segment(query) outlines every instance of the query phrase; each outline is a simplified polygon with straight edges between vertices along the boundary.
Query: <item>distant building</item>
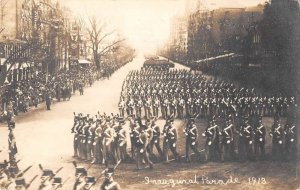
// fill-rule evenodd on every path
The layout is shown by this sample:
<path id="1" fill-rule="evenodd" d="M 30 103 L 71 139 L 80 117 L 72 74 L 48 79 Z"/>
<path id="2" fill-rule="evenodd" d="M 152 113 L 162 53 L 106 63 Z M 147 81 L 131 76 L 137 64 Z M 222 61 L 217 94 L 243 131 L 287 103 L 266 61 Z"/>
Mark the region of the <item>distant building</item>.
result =
<path id="1" fill-rule="evenodd" d="M 189 15 L 188 24 L 188 57 L 189 61 L 191 61 L 219 55 L 225 54 L 229 52 L 235 52 L 239 53 L 242 48 L 244 38 L 247 36 L 252 25 L 262 19 L 263 9 L 263 5 L 259 5 L 254 7 L 240 8 L 220 8 L 212 11 L 205 9 L 200 9 L 194 12 Z M 257 31 L 255 35 L 260 35 Z M 259 39 L 259 36 L 255 38 Z"/>
<path id="2" fill-rule="evenodd" d="M 177 17 L 173 17 L 171 23 L 171 30 L 169 44 L 169 48 L 171 55 L 169 56 L 177 61 L 186 61 L 187 51 L 188 32 L 187 29 L 187 18 L 184 16 L 175 16 Z"/>

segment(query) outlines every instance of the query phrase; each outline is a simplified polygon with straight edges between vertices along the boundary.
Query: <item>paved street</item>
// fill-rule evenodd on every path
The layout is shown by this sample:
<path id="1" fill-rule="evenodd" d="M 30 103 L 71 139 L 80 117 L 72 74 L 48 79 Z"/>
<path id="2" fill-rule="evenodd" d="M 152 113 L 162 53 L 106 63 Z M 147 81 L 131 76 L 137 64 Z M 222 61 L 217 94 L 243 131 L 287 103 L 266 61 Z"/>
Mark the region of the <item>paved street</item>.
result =
<path id="1" fill-rule="evenodd" d="M 49 168 L 55 170 L 62 166 L 65 168 L 60 173 L 63 178 L 67 176 L 74 177 L 74 172 L 73 165 L 71 164 L 73 152 L 73 135 L 71 134 L 71 130 L 73 123 L 73 112 L 86 114 L 88 113 L 93 114 L 97 113 L 97 111 L 109 113 L 117 113 L 118 109 L 118 103 L 122 84 L 128 72 L 131 70 L 140 68 L 144 62 L 143 57 L 137 57 L 134 61 L 126 65 L 116 72 L 113 75 L 109 80 L 106 79 L 95 83 L 92 88 L 85 88 L 84 96 L 79 96 L 77 91 L 77 94 L 71 98 L 71 101 L 56 103 L 52 106 L 51 111 L 42 110 L 35 110 L 19 117 L 17 117 L 15 133 L 19 152 L 18 158 L 22 159 L 19 165 L 21 169 L 34 163 L 34 166 L 26 176 L 28 179 L 35 174 L 41 174 L 38 170 L 38 164 L 41 163 L 45 168 Z M 8 129 L 5 127 L 0 127 L 0 149 L 7 149 L 7 139 Z M 3 151 L 0 155 L 0 160 L 5 159 L 9 155 Z M 73 184 L 73 177 L 71 180 Z"/>
<path id="2" fill-rule="evenodd" d="M 62 189 L 71 190 L 74 182 L 74 168 L 72 164 L 73 146 L 73 136 L 70 132 L 73 124 L 73 112 L 78 112 L 94 114 L 98 111 L 109 113 L 117 113 L 119 97 L 123 81 L 129 71 L 135 69 L 139 69 L 144 61 L 144 57 L 140 56 L 116 72 L 111 78 L 96 82 L 91 88 L 86 88 L 83 96 L 75 95 L 68 101 L 54 104 L 51 111 L 46 111 L 43 106 L 26 114 L 23 114 L 17 118 L 16 128 L 15 133 L 19 150 L 18 158 L 22 160 L 19 165 L 22 170 L 33 163 L 34 167 L 25 175 L 27 182 L 36 174 L 41 174 L 38 168 L 39 162 L 45 167 L 55 171 L 62 166 L 65 168 L 57 175 L 65 179 L 70 176 L 70 179 Z M 267 185 L 259 184 L 255 185 L 255 189 L 264 189 L 268 188 L 277 189 L 288 189 L 296 185 L 296 172 L 295 163 L 281 163 L 264 161 L 266 162 L 237 163 L 239 162 L 217 163 L 212 162 L 204 164 L 194 162 L 190 164 L 182 163 L 172 163 L 168 165 L 160 164 L 156 164 L 154 170 L 144 170 L 144 172 L 137 172 L 135 169 L 135 164 L 122 164 L 116 172 L 116 178 L 123 189 L 169 189 L 170 185 L 145 185 L 145 178 L 148 177 L 155 180 L 160 179 L 193 179 L 196 174 L 200 184 L 184 185 L 179 188 L 196 189 L 200 187 L 212 189 L 221 189 L 218 185 L 211 186 L 206 184 L 201 184 L 201 176 L 205 175 L 213 179 L 225 179 L 231 176 L 236 177 L 242 180 L 242 185 L 232 184 L 228 185 L 225 189 L 235 188 L 244 189 L 251 189 L 254 187 L 247 182 L 248 178 L 253 176 L 264 177 L 269 181 Z M 178 129 L 179 136 L 178 143 L 178 151 L 182 156 L 185 152 L 185 139 L 182 130 L 185 124 L 180 120 L 175 120 L 175 124 Z M 7 149 L 7 137 L 8 131 L 6 127 L 0 127 L 0 141 L 1 149 Z M 97 177 L 104 168 L 104 166 L 94 166 L 89 170 L 89 174 Z M 200 135 L 207 124 L 205 119 L 196 121 Z M 272 118 L 264 118 L 264 122 L 269 128 L 272 122 Z M 41 180 L 37 179 L 30 189 L 36 189 Z M 199 148 L 203 151 L 205 138 L 201 138 Z M 0 160 L 5 159 L 8 154 L 3 151 L 0 155 Z M 287 177 L 288 184 L 284 184 L 281 180 Z M 160 120 L 158 123 L 163 128 L 164 121 Z M 186 67 L 176 64 L 176 68 L 184 68 Z M 270 152 L 270 144 L 267 144 L 267 152 Z M 88 163 L 79 163 L 87 167 Z M 99 188 L 98 183 L 95 188 Z"/>

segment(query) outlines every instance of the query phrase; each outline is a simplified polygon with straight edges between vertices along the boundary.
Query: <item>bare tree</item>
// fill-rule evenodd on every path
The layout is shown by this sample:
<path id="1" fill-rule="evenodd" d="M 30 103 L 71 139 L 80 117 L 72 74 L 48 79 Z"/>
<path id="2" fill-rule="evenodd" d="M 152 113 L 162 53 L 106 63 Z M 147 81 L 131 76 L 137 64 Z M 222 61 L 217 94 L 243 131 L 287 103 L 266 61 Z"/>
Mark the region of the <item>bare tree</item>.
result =
<path id="1" fill-rule="evenodd" d="M 98 70 L 100 67 L 101 57 L 107 53 L 119 43 L 123 41 L 125 40 L 123 39 L 119 39 L 112 42 L 104 46 L 104 41 L 116 31 L 105 32 L 106 25 L 105 23 L 101 23 L 94 17 L 91 18 L 89 18 L 89 25 L 87 28 L 88 33 L 94 60 Z"/>

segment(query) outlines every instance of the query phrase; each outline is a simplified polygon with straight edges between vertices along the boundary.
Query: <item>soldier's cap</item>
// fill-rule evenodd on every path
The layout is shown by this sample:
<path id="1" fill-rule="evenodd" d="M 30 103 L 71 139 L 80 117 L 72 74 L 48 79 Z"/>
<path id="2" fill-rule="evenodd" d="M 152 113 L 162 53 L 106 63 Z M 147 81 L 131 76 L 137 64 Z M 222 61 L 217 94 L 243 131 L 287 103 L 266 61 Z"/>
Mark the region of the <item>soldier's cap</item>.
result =
<path id="1" fill-rule="evenodd" d="M 62 182 L 62 178 L 60 177 L 54 177 L 53 180 L 53 184 L 61 184 Z"/>
<path id="2" fill-rule="evenodd" d="M 48 177 L 54 176 L 54 172 L 52 170 L 46 169 L 44 170 L 43 171 L 42 176 L 50 176 Z"/>
<path id="3" fill-rule="evenodd" d="M 96 182 L 95 177 L 91 176 L 87 176 L 86 179 L 86 183 L 93 184 Z"/>
<path id="4" fill-rule="evenodd" d="M 75 174 L 78 174 L 87 175 L 87 170 L 85 168 L 81 167 L 76 167 L 76 171 Z"/>
<path id="5" fill-rule="evenodd" d="M 9 121 L 8 126 L 8 127 L 13 128 L 15 128 L 15 122 L 13 121 Z"/>
<path id="6" fill-rule="evenodd" d="M 18 178 L 14 180 L 16 181 L 15 182 L 16 186 L 20 187 L 21 186 L 26 186 L 26 183 L 24 178 Z"/>
<path id="7" fill-rule="evenodd" d="M 118 118 L 118 121 L 120 124 L 124 124 L 125 122 L 124 118 L 123 117 L 119 117 L 121 118 Z"/>
<path id="8" fill-rule="evenodd" d="M 109 166 L 106 170 L 105 173 L 108 174 L 113 174 L 114 172 L 114 167 L 113 166 Z"/>
<path id="9" fill-rule="evenodd" d="M 3 162 L 0 162 L 0 169 L 3 169 L 7 167 L 7 163 Z"/>
<path id="10" fill-rule="evenodd" d="M 8 168 L 8 172 L 12 174 L 17 174 L 18 172 L 18 168 L 15 166 L 11 166 Z"/>

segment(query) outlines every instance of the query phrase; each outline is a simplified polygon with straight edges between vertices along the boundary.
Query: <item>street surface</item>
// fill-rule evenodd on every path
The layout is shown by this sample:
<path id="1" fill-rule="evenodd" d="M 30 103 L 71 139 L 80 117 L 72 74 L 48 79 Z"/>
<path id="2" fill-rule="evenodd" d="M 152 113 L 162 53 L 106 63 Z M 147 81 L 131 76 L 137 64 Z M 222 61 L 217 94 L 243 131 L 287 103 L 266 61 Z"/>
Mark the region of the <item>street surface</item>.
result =
<path id="1" fill-rule="evenodd" d="M 22 161 L 18 164 L 21 170 L 30 165 L 34 165 L 32 169 L 25 174 L 25 178 L 28 182 L 36 174 L 41 174 L 37 164 L 41 164 L 46 168 L 52 169 L 54 171 L 61 167 L 65 168 L 57 175 L 64 180 L 69 177 L 68 182 L 64 185 L 62 189 L 71 190 L 75 179 L 75 170 L 72 164 L 73 158 L 73 134 L 71 134 L 71 129 L 73 125 L 73 112 L 93 115 L 100 111 L 100 113 L 106 112 L 108 114 L 118 112 L 118 104 L 123 81 L 130 70 L 136 69 L 140 69 L 145 59 L 141 56 L 134 59 L 134 61 L 126 65 L 113 74 L 111 78 L 96 82 L 92 87 L 85 89 L 84 96 L 79 96 L 78 93 L 68 101 L 56 103 L 51 107 L 52 111 L 48 111 L 42 106 L 38 109 L 17 117 L 15 133 L 19 153 L 16 157 Z M 155 164 L 154 170 L 147 169 L 140 171 L 135 171 L 135 164 L 121 164 L 117 170 L 115 178 L 120 184 L 123 189 L 171 189 L 171 184 L 152 184 L 158 182 L 148 183 L 146 179 L 157 180 L 169 179 L 178 180 L 195 180 L 195 175 L 197 176 L 196 183 L 192 184 L 175 185 L 174 189 L 265 189 L 297 189 L 299 185 L 299 175 L 296 162 L 285 162 L 259 161 L 257 162 L 228 162 L 222 163 L 212 162 L 203 164 L 195 162 L 189 163 L 177 163 L 173 162 L 167 165 L 160 163 Z M 180 120 L 175 120 L 175 124 L 178 129 L 179 136 L 178 151 L 181 155 L 185 155 L 185 140 L 183 132 L 184 121 Z M 204 176 L 214 179 L 226 181 L 229 177 L 238 178 L 238 183 L 230 183 L 226 185 L 210 185 L 203 183 Z M 7 137 L 8 131 L 7 127 L 3 126 L 0 129 L 0 150 L 7 150 Z M 88 170 L 89 175 L 97 177 L 105 167 L 97 165 Z M 207 124 L 203 118 L 197 121 L 200 135 L 203 131 Z M 269 130 L 273 121 L 271 118 L 264 118 L 264 122 Z M 30 189 L 35 189 L 39 185 L 40 179 L 35 180 Z M 7 159 L 8 155 L 5 151 L 0 153 L 0 160 Z M 200 150 L 204 149 L 204 138 L 200 137 Z M 270 153 L 270 137 L 267 137 L 268 144 L 266 148 L 267 153 Z M 99 190 L 99 184 L 103 178 L 102 177 L 94 188 Z M 265 178 L 266 184 L 262 183 L 258 178 Z M 160 120 L 158 123 L 163 128 L 164 121 Z M 183 66 L 176 64 L 176 68 L 184 68 Z M 88 167 L 89 163 L 78 163 Z"/>

